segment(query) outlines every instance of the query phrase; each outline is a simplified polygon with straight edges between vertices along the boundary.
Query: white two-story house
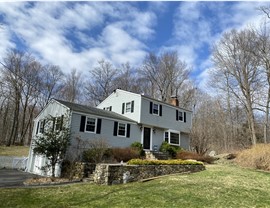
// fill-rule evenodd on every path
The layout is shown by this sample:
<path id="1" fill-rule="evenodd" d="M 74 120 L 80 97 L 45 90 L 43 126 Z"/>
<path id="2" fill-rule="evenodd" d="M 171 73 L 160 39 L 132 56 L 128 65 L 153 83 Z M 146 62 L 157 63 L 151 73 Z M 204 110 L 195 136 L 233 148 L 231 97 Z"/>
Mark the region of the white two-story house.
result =
<path id="1" fill-rule="evenodd" d="M 123 90 L 117 89 L 101 103 L 96 107 L 91 107 L 59 100 L 53 99 L 45 107 L 34 120 L 33 140 L 36 139 L 36 135 L 44 133 L 44 120 L 49 116 L 55 117 L 64 116 L 68 116 L 68 124 L 71 134 L 71 146 L 66 154 L 71 154 L 77 146 L 78 137 L 84 141 L 103 139 L 112 147 L 128 147 L 134 142 L 141 142 L 145 150 L 153 151 L 157 151 L 164 140 L 173 145 L 179 146 L 185 149 L 189 149 L 190 142 L 189 137 L 191 126 L 192 112 L 178 107 L 178 100 L 173 97 L 171 105 L 143 95 L 129 92 Z M 33 145 L 30 148 L 27 170 L 35 174 L 46 175 L 40 168 L 46 164 L 46 158 L 33 154 Z M 60 175 L 60 166 L 56 174 Z M 53 125 L 57 125 L 56 121 Z"/>

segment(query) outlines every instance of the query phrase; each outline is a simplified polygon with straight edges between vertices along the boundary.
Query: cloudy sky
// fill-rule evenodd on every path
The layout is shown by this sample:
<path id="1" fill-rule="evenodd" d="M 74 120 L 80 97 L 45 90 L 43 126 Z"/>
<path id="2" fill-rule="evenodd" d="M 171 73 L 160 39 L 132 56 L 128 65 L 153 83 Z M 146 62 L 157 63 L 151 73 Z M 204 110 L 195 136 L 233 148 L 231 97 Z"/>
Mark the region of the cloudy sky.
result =
<path id="1" fill-rule="evenodd" d="M 192 77 L 199 85 L 203 85 L 207 77 L 207 71 L 211 66 L 210 56 L 212 44 L 219 40 L 223 33 L 233 28 L 241 28 L 252 25 L 256 25 L 262 18 L 261 12 L 256 9 L 262 5 L 266 5 L 270 3 L 252 2 L 244 2 L 239 2 L 22 2 L 0 3 L 0 21 L 2 25 L 0 31 L 0 60 L 8 49 L 18 49 L 31 53 L 45 64 L 59 65 L 64 72 L 69 72 L 73 68 L 86 73 L 101 59 L 109 60 L 116 66 L 128 62 L 135 67 L 141 64 L 146 54 L 150 52 L 159 53 L 169 50 L 177 50 L 181 60 L 186 61 L 193 70 Z"/>

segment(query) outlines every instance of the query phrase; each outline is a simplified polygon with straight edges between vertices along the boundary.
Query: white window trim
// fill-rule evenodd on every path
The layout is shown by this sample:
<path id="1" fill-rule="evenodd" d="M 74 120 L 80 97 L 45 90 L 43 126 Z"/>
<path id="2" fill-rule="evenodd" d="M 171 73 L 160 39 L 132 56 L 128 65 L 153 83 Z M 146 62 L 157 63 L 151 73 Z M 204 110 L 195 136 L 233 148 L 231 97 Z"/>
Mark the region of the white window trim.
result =
<path id="1" fill-rule="evenodd" d="M 125 105 L 125 113 L 131 113 L 132 103 L 130 102 L 126 102 Z M 127 108 L 128 103 L 130 106 L 130 108 Z"/>
<path id="2" fill-rule="evenodd" d="M 127 133 L 127 124 L 125 123 L 120 123 L 119 121 L 117 131 L 117 136 L 120 137 L 126 137 Z M 125 135 L 119 135 L 119 128 L 120 124 L 126 125 L 125 126 Z"/>
<path id="3" fill-rule="evenodd" d="M 180 122 L 184 122 L 184 112 L 180 110 L 178 110 L 178 120 Z M 180 115 L 179 114 L 182 113 L 182 120 L 179 119 L 180 117 Z"/>
<path id="4" fill-rule="evenodd" d="M 61 128 L 61 116 L 55 116 L 55 121 L 53 129 L 56 131 L 58 131 L 56 130 L 57 124 L 58 119 L 60 123 L 59 122 L 60 127 L 59 125 L 60 128 L 57 130 L 60 130 Z"/>
<path id="5" fill-rule="evenodd" d="M 153 103 L 152 112 L 153 115 L 159 116 L 160 108 L 160 104 L 156 103 Z M 157 105 L 158 106 L 158 110 L 157 114 L 155 113 L 154 112 L 154 105 Z"/>
<path id="6" fill-rule="evenodd" d="M 45 124 L 43 125 L 41 124 L 46 121 L 44 120 L 46 119 L 40 119 L 38 122 L 39 127 L 38 130 L 38 134 L 43 134 L 45 131 Z M 43 132 L 41 132 L 41 129 L 42 125 L 44 127 L 43 130 Z"/>
<path id="7" fill-rule="evenodd" d="M 93 117 L 88 117 L 87 115 L 85 123 L 85 132 L 88 133 L 92 133 L 96 134 L 97 124 L 97 118 Z M 95 119 L 95 130 L 93 131 L 87 131 L 87 127 L 86 129 L 87 125 L 87 122 L 88 118 Z"/>
<path id="8" fill-rule="evenodd" d="M 180 131 L 172 130 L 166 130 L 168 131 L 164 131 L 164 142 L 165 140 L 165 132 L 168 132 L 168 144 L 175 146 L 180 146 L 181 142 L 181 132 Z M 171 143 L 170 139 L 171 141 L 171 133 L 174 133 L 179 134 L 179 144 L 177 144 Z"/>

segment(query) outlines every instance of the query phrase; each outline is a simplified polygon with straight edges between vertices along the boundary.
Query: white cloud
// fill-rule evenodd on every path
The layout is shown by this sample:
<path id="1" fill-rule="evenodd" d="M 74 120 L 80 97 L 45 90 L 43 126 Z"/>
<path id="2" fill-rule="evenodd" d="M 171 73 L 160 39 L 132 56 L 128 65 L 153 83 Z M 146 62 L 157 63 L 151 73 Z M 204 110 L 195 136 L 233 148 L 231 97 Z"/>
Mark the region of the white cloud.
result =
<path id="1" fill-rule="evenodd" d="M 27 51 L 39 57 L 45 63 L 59 65 L 63 71 L 68 72 L 73 68 L 83 71 L 88 70 L 101 59 L 106 59 L 117 65 L 126 62 L 137 65 L 142 61 L 146 53 L 147 46 L 142 42 L 150 38 L 154 35 L 153 25 L 156 23 L 156 17 L 154 13 L 150 11 L 142 12 L 131 4 L 119 2 L 112 3 L 100 2 L 78 2 L 74 3 L 60 2 L 34 2 L 29 3 L 0 3 L 0 14 L 4 15 L 4 22 L 8 28 L 8 32 L 4 34 L 0 34 L 1 39 L 5 40 L 5 44 L 1 43 L 0 48 L 0 52 L 8 48 L 15 47 L 14 39 L 18 38 L 27 47 Z"/>

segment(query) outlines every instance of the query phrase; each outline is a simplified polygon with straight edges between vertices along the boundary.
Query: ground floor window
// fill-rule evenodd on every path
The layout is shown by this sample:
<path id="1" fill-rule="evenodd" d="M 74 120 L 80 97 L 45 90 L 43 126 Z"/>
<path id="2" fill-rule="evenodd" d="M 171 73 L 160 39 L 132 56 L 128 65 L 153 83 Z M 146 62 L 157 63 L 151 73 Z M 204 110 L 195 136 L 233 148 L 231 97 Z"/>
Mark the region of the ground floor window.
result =
<path id="1" fill-rule="evenodd" d="M 126 124 L 120 123 L 118 125 L 118 135 L 121 136 L 126 136 Z"/>
<path id="2" fill-rule="evenodd" d="M 180 132 L 174 131 L 166 131 L 164 134 L 164 141 L 169 142 L 167 143 L 174 145 L 178 145 L 179 147 L 180 143 Z"/>

